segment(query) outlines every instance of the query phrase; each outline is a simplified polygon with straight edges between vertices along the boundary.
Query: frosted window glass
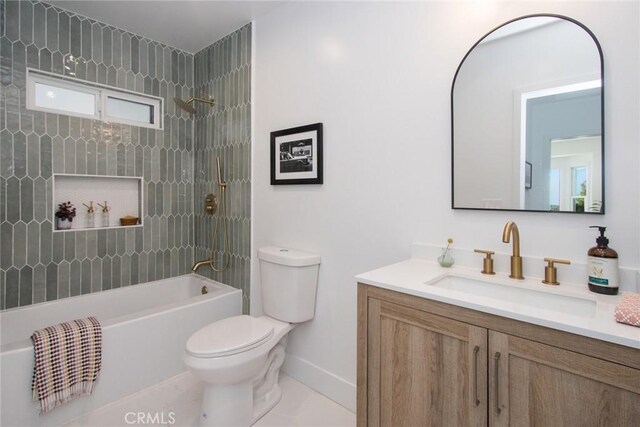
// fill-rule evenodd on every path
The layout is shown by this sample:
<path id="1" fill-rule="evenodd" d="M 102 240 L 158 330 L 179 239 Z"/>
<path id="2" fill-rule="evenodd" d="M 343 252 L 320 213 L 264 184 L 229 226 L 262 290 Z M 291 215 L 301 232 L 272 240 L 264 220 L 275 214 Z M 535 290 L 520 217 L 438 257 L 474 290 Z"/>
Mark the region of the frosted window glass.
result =
<path id="1" fill-rule="evenodd" d="M 113 118 L 117 118 L 137 122 L 149 124 L 153 124 L 153 117 L 154 109 L 152 105 L 125 100 L 113 97 L 108 97 L 106 106 L 107 110 L 107 116 Z"/>
<path id="2" fill-rule="evenodd" d="M 37 107 L 60 111 L 92 116 L 96 116 L 96 95 L 92 93 L 83 92 L 47 84 L 35 82 L 35 104 Z"/>

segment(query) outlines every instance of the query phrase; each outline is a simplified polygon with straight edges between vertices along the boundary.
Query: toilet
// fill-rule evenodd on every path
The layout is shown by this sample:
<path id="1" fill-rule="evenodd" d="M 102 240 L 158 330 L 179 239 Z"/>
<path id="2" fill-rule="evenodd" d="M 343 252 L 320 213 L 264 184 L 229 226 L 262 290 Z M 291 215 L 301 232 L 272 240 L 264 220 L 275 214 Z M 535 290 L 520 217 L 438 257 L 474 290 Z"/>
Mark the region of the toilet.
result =
<path id="1" fill-rule="evenodd" d="M 262 296 L 263 316 L 257 317 L 243 315 L 227 318 L 210 324 L 195 332 L 187 341 L 184 356 L 185 365 L 205 384 L 200 420 L 200 426 L 250 426 L 278 403 L 282 394 L 278 384 L 279 371 L 284 361 L 287 335 L 297 324 L 311 320 L 314 316 L 317 284 L 320 256 L 278 247 L 265 247 L 258 250 Z"/>

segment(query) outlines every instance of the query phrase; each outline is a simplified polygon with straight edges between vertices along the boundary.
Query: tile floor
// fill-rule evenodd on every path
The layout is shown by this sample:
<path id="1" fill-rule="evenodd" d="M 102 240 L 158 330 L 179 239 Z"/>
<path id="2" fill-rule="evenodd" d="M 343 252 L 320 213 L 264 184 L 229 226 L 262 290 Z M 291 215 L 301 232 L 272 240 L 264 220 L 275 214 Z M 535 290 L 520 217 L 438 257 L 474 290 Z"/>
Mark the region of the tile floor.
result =
<path id="1" fill-rule="evenodd" d="M 327 427 L 332 426 L 339 427 L 356 426 L 355 414 L 329 399 L 288 376 L 281 374 L 280 385 L 283 391 L 283 396 L 280 402 L 268 413 L 257 422 L 253 427 L 279 427 L 308 426 Z"/>
<path id="2" fill-rule="evenodd" d="M 202 390 L 202 385 L 188 372 L 115 402 L 69 423 L 66 427 L 128 427 L 132 425 L 143 425 L 187 427 L 197 426 Z M 283 393 L 282 400 L 253 426 L 257 427 L 350 427 L 356 424 L 355 414 L 329 399 L 288 376 L 281 374 L 280 383 Z M 136 417 L 142 417 L 139 421 Z"/>

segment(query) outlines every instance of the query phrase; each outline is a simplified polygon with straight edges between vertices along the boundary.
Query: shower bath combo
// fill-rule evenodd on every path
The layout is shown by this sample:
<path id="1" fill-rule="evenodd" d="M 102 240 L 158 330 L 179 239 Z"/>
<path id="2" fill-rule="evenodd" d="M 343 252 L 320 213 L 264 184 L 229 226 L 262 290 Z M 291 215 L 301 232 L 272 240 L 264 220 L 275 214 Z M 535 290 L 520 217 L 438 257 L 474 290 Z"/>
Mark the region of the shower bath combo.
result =
<path id="1" fill-rule="evenodd" d="M 205 197 L 205 212 L 210 215 L 215 214 L 219 207 L 220 211 L 215 221 L 210 258 L 204 260 L 198 261 L 192 266 L 192 271 L 195 272 L 201 267 L 208 264 L 214 272 L 222 272 L 228 267 L 230 259 L 228 229 L 228 220 L 226 214 L 226 196 L 225 198 L 227 183 L 222 179 L 220 159 L 217 156 L 216 160 L 219 194 L 219 199 L 213 194 L 207 194 Z M 216 101 L 212 98 L 207 99 L 196 97 L 192 97 L 186 101 L 176 97 L 174 100 L 177 105 L 185 111 L 191 114 L 195 114 L 198 111 L 191 105 L 195 102 L 201 102 L 213 107 Z M 215 266 L 215 255 L 214 246 L 218 236 L 218 231 L 220 223 L 222 223 L 224 247 L 222 253 L 222 264 L 218 267 Z M 204 287 L 202 292 L 207 293 Z"/>

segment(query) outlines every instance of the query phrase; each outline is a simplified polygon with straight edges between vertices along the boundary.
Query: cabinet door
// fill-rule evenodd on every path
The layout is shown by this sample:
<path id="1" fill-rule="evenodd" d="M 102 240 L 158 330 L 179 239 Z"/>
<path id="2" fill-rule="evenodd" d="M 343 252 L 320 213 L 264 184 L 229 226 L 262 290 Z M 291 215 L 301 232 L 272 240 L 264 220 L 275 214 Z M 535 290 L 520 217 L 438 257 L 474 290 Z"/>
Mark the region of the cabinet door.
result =
<path id="1" fill-rule="evenodd" d="M 367 416 L 367 426 L 487 426 L 486 370 L 487 330 L 450 319 L 372 298 L 368 305 Z"/>
<path id="2" fill-rule="evenodd" d="M 505 334 L 489 331 L 489 420 L 491 426 L 616 426 L 640 426 L 640 371 L 610 362 Z"/>

